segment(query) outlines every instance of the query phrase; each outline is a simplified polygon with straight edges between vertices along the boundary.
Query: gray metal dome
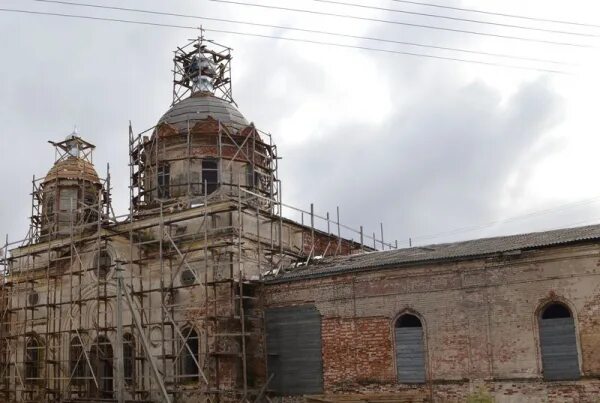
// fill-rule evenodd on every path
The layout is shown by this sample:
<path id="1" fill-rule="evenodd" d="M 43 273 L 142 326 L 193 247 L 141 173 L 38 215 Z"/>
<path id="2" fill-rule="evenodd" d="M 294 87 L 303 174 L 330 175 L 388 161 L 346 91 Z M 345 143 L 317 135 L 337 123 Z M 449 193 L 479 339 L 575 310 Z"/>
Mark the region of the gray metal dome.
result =
<path id="1" fill-rule="evenodd" d="M 177 128 L 177 130 L 186 130 L 188 126 L 188 121 L 191 128 L 197 121 L 206 120 L 209 116 L 225 125 L 232 127 L 237 130 L 241 129 L 249 125 L 248 121 L 244 117 L 232 104 L 209 93 L 201 93 L 185 99 L 172 106 L 162 117 L 157 124 L 167 123 Z"/>

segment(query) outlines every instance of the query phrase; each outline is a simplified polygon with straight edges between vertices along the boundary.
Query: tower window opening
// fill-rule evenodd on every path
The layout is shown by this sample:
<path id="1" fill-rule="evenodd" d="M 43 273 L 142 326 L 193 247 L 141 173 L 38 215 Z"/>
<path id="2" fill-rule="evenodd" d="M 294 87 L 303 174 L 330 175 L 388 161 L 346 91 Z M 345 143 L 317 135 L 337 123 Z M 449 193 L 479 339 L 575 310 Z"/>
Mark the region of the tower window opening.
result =
<path id="1" fill-rule="evenodd" d="M 168 163 L 162 163 L 158 166 L 157 181 L 157 190 L 159 198 L 170 198 L 170 167 Z"/>
<path id="2" fill-rule="evenodd" d="M 252 188 L 256 189 L 260 188 L 261 176 L 260 172 L 256 170 L 252 164 L 248 164 L 247 166 L 246 173 L 246 185 L 248 188 Z"/>
<path id="3" fill-rule="evenodd" d="M 417 316 L 409 314 L 404 314 L 397 319 L 395 325 L 395 340 L 396 360 L 397 378 L 399 383 L 424 383 L 426 378 L 425 363 L 425 353 L 422 323 Z"/>
<path id="4" fill-rule="evenodd" d="M 185 343 L 182 347 L 180 358 L 181 364 L 181 378 L 182 382 L 191 382 L 197 380 L 199 373 L 199 369 L 197 364 L 199 348 L 198 335 L 195 329 L 190 327 L 183 329 L 182 333 L 185 339 Z"/>
<path id="5" fill-rule="evenodd" d="M 543 309 L 540 316 L 539 323 L 540 347 L 542 358 L 543 377 L 547 380 L 575 380 L 580 377 L 579 356 L 577 345 L 575 324 L 573 316 L 568 307 L 560 303 L 552 303 Z"/>
<path id="6" fill-rule="evenodd" d="M 202 160 L 202 184 L 206 183 L 206 193 L 209 194 L 213 193 L 218 187 L 218 164 L 217 160 L 205 159 L 207 160 Z"/>
<path id="7" fill-rule="evenodd" d="M 46 196 L 45 207 L 45 214 L 47 218 L 51 217 L 54 213 L 54 209 L 55 199 L 53 195 L 48 195 Z"/>
<path id="8" fill-rule="evenodd" d="M 59 207 L 60 211 L 69 212 L 73 211 L 77 209 L 77 188 L 65 188 L 60 190 L 60 194 Z"/>

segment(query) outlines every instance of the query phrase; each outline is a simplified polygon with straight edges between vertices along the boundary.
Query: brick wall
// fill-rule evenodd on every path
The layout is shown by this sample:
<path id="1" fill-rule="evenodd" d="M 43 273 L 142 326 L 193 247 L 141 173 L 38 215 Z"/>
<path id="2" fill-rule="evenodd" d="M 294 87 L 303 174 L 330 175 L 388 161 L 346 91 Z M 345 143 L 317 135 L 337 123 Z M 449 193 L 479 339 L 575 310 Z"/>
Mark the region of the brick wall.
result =
<path id="1" fill-rule="evenodd" d="M 326 390 L 348 390 L 352 388 L 357 389 L 360 385 L 393 382 L 395 376 L 391 333 L 389 319 L 373 317 L 371 318 L 324 318 L 322 322 L 322 347 L 324 364 L 324 382 Z"/>
<path id="2" fill-rule="evenodd" d="M 600 250 L 596 244 L 547 248 L 508 257 L 496 256 L 480 259 L 382 269 L 267 285 L 264 294 L 267 307 L 314 303 L 322 316 L 322 347 L 325 394 L 379 393 L 404 394 L 398 401 L 419 401 L 462 402 L 479 394 L 494 396 L 497 402 L 596 402 L 600 397 Z M 583 379 L 575 382 L 547 382 L 543 380 L 538 338 L 538 318 L 540 307 L 550 301 L 560 301 L 570 306 L 575 318 Z M 419 388 L 396 384 L 392 326 L 398 314 L 406 310 L 418 313 L 424 325 L 428 382 Z"/>

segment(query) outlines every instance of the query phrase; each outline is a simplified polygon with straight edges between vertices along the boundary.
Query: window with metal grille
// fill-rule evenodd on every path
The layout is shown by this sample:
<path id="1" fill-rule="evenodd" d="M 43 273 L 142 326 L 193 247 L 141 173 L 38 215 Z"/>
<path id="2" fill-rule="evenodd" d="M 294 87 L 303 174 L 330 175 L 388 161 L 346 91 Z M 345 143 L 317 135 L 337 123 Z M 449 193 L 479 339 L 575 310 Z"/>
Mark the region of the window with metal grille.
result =
<path id="1" fill-rule="evenodd" d="M 135 369 L 135 341 L 133 335 L 127 332 L 123 337 L 123 348 L 124 370 L 124 374 L 125 384 L 132 385 L 134 381 Z"/>
<path id="2" fill-rule="evenodd" d="M 157 192 L 158 198 L 170 198 L 170 167 L 168 163 L 161 163 L 158 165 L 157 178 Z"/>
<path id="3" fill-rule="evenodd" d="M 27 339 L 25 347 L 25 355 L 24 359 L 25 369 L 25 378 L 26 382 L 31 383 L 35 383 L 41 380 L 40 378 L 40 374 L 42 351 L 42 346 L 36 336 L 32 336 Z"/>
<path id="4" fill-rule="evenodd" d="M 425 363 L 425 354 L 422 323 L 417 316 L 409 314 L 404 314 L 399 317 L 395 324 L 395 342 L 396 358 L 397 378 L 399 383 L 424 383 L 426 378 Z"/>
<path id="5" fill-rule="evenodd" d="M 218 164 L 217 160 L 205 159 L 207 160 L 202 160 L 202 184 L 206 183 L 206 190 L 207 194 L 211 194 L 217 189 L 218 185 Z"/>
<path id="6" fill-rule="evenodd" d="M 181 368 L 181 375 L 180 377 L 182 382 L 192 382 L 198 380 L 199 371 L 198 366 L 196 363 L 198 359 L 199 346 L 198 339 L 198 335 L 195 329 L 191 327 L 182 329 L 182 334 L 185 339 L 185 343 L 182 347 L 180 358 Z"/>
<path id="7" fill-rule="evenodd" d="M 543 377 L 548 380 L 571 380 L 580 378 L 579 357 L 577 346 L 574 318 L 569 308 L 560 303 L 551 303 L 541 311 L 539 322 L 540 348 L 542 357 Z"/>
<path id="8" fill-rule="evenodd" d="M 84 383 L 85 377 L 86 362 L 82 346 L 79 338 L 75 337 L 70 341 L 69 360 L 70 363 L 69 367 L 70 375 L 72 378 L 72 383 L 78 385 Z"/>

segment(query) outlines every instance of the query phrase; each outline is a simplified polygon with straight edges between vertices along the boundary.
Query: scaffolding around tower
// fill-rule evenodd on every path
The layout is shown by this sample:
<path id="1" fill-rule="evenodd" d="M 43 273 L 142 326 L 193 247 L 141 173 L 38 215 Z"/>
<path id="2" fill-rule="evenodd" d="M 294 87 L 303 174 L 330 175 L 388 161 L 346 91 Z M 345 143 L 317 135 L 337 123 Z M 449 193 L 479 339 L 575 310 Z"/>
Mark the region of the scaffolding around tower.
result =
<path id="1" fill-rule="evenodd" d="M 262 288 L 264 275 L 304 265 L 325 256 L 345 255 L 396 247 L 375 237 L 342 224 L 338 207 L 335 216 L 316 214 L 313 204 L 307 211 L 283 203 L 278 152 L 271 136 L 246 121 L 233 105 L 230 75 L 231 50 L 202 37 L 175 51 L 173 106 L 153 128 L 136 134 L 129 124 L 129 214 L 118 216 L 113 212 L 110 175 L 101 180 L 91 164 L 94 146 L 75 134 L 55 143 L 56 162 L 45 177 L 33 181 L 30 230 L 24 240 L 6 240 L 0 252 L 0 400 L 10 402 L 127 402 L 269 402 L 269 388 Z"/>

